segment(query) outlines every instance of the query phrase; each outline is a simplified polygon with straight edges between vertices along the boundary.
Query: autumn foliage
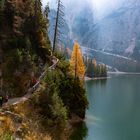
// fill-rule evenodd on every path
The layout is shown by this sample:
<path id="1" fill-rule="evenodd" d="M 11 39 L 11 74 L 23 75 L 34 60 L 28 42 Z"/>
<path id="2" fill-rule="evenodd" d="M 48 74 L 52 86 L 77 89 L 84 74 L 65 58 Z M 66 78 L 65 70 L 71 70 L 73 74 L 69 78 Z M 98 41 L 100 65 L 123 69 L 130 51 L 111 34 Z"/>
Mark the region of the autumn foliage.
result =
<path id="1" fill-rule="evenodd" d="M 76 42 L 74 45 L 73 50 L 71 55 L 70 64 L 72 72 L 75 74 L 75 77 L 83 78 L 85 74 L 85 66 L 83 60 L 82 54 L 79 44 Z"/>

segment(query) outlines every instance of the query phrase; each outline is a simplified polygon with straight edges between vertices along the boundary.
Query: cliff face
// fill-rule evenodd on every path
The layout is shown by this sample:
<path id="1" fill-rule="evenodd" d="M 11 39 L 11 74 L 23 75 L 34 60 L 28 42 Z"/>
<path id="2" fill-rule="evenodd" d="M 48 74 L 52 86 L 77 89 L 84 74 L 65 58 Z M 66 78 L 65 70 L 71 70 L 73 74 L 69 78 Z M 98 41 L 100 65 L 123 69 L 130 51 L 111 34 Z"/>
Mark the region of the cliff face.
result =
<path id="1" fill-rule="evenodd" d="M 131 58 L 133 62 L 129 64 L 132 69 L 138 69 L 135 71 L 139 72 L 140 70 L 137 66 L 138 65 L 139 67 L 140 53 L 140 15 L 139 17 L 140 9 L 140 1 L 136 0 L 124 0 L 120 6 L 120 8 L 116 9 L 115 9 L 109 14 L 105 17 L 97 21 L 93 18 L 95 17 L 93 10 L 89 5 L 90 4 L 85 4 L 80 10 L 79 7 L 75 11 L 68 9 L 66 13 L 66 19 L 67 25 L 64 30 L 67 32 L 64 32 L 68 35 L 67 40 L 78 40 L 82 46 L 98 50 L 107 55 L 103 56 L 102 57 L 102 53 L 97 56 L 103 59 L 103 63 L 106 63 L 104 58 L 108 57 L 108 54 L 113 54 L 113 58 L 115 57 L 115 61 L 119 61 L 117 57 L 114 55 L 120 55 L 124 62 L 129 61 Z M 118 70 L 125 71 L 122 67 L 123 66 L 117 66 Z M 92 52 L 92 56 L 95 57 L 95 53 Z M 110 65 L 109 59 L 108 61 L 107 65 Z M 128 58 L 130 59 L 123 59 L 123 57 Z M 123 64 L 127 65 L 127 62 Z M 126 70 L 129 71 L 129 69 Z M 73 45 L 68 45 L 71 46 Z M 136 70 L 132 71 L 133 72 Z"/>
<path id="2" fill-rule="evenodd" d="M 117 69 L 121 71 L 134 72 L 140 72 L 140 62 L 139 64 L 140 56 L 140 15 L 139 17 L 140 9 L 140 2 L 136 0 L 137 1 L 135 1 L 130 0 L 125 3 L 118 9 L 113 11 L 107 16 L 102 19 L 96 23 L 89 23 L 90 27 L 89 31 L 86 31 L 82 39 L 81 38 L 82 45 L 89 48 L 98 50 L 100 53 L 97 54 L 92 51 L 90 51 L 93 57 L 99 58 L 98 59 L 98 61 L 101 61 L 106 64 L 117 68 Z M 123 64 L 120 62 L 124 62 Z M 107 58 L 110 57 L 110 59 Z M 105 60 L 108 59 L 107 61 Z"/>
<path id="3" fill-rule="evenodd" d="M 130 2 L 123 6 L 119 9 L 115 11 L 114 11 L 109 15 L 94 25 L 90 32 L 88 32 L 86 36 L 82 42 L 86 45 L 85 41 L 86 43 L 87 41 L 87 46 L 92 48 L 101 50 L 107 52 L 118 54 L 138 60 L 140 60 L 140 35 L 139 31 L 140 29 L 140 15 L 139 17 L 140 9 L 140 2 L 136 1 L 138 2 L 134 4 Z"/>
<path id="4" fill-rule="evenodd" d="M 102 49 L 105 51 L 113 52 L 114 53 L 124 55 L 128 57 L 132 57 L 135 59 L 140 59 L 140 56 L 138 56 L 140 47 L 139 48 L 140 33 L 139 35 L 140 23 L 140 16 L 139 18 L 140 7 L 135 7 L 133 8 L 122 8 L 115 12 L 110 15 L 104 19 L 103 19 L 101 23 L 99 23 L 98 41 L 98 49 Z M 135 54 L 138 53 L 137 55 Z"/>

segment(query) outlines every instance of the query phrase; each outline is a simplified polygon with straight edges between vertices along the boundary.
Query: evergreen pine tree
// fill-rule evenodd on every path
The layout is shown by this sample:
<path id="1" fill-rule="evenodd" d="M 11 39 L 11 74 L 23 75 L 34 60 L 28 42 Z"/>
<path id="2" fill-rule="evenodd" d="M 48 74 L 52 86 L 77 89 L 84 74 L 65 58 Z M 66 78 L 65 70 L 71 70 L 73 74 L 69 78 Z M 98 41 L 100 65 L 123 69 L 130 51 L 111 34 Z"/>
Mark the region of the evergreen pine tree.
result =
<path id="1" fill-rule="evenodd" d="M 94 76 L 94 66 L 92 62 L 92 59 L 88 59 L 87 65 L 87 69 L 86 74 L 88 77 L 93 78 Z"/>

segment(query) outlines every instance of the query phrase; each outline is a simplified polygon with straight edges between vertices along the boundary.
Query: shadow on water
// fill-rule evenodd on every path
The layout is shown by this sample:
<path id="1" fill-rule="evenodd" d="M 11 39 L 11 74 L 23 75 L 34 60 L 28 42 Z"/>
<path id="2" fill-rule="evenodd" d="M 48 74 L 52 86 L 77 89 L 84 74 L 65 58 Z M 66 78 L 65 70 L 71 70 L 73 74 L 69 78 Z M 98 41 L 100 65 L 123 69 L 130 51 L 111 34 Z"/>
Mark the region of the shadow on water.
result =
<path id="1" fill-rule="evenodd" d="M 98 85 L 105 86 L 107 82 L 107 79 L 97 79 L 99 80 L 94 80 L 93 83 Z"/>
<path id="2" fill-rule="evenodd" d="M 74 125 L 74 129 L 72 134 L 70 138 L 70 140 L 85 140 L 88 134 L 88 129 L 85 123 L 86 122 L 82 122 Z"/>
<path id="3" fill-rule="evenodd" d="M 103 86 L 106 85 L 107 79 L 101 79 L 103 80 L 99 80 L 101 85 Z"/>
<path id="4" fill-rule="evenodd" d="M 79 123 L 74 125 L 73 128 L 74 129 L 73 132 L 70 137 L 70 140 L 86 140 L 88 136 L 88 130 L 87 125 L 88 124 L 85 124 L 90 122 L 90 125 L 92 121 L 94 124 L 94 125 L 98 125 L 95 123 L 97 120 L 97 118 L 93 117 L 88 115 L 87 118 L 86 123 L 84 122 Z M 107 80 L 108 79 L 100 79 L 96 80 L 88 81 L 86 84 L 88 83 L 88 87 L 90 90 L 90 86 L 93 86 L 93 84 L 102 86 L 102 87 L 106 86 Z"/>

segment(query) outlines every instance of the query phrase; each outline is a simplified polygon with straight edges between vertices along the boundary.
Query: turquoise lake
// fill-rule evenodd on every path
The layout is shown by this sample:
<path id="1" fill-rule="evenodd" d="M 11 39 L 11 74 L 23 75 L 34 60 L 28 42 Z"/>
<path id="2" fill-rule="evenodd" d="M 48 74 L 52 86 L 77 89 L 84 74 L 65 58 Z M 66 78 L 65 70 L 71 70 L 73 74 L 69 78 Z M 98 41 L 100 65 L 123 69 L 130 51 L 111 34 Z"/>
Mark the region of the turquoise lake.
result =
<path id="1" fill-rule="evenodd" d="M 76 136 L 73 140 L 140 140 L 140 75 L 110 75 L 110 78 L 106 80 L 94 80 L 88 81 L 86 82 L 86 86 L 87 94 L 89 102 L 89 107 L 86 113 L 86 117 L 85 124 L 79 124 L 78 128 L 76 131 Z"/>

